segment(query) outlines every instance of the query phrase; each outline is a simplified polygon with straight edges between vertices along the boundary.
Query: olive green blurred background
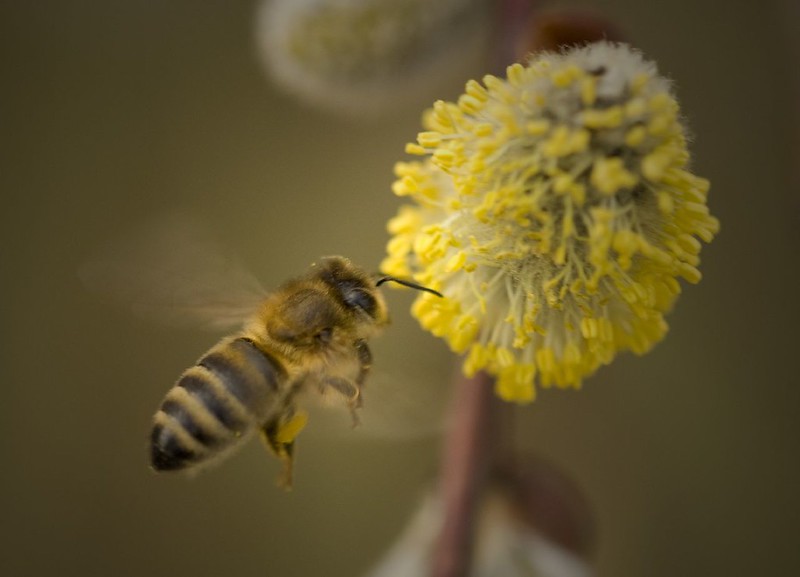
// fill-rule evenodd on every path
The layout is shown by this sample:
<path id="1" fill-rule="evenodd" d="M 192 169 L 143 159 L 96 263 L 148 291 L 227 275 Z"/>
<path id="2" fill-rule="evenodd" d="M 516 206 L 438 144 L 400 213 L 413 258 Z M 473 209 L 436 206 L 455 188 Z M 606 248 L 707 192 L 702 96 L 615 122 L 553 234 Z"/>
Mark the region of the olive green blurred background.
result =
<path id="1" fill-rule="evenodd" d="M 220 335 L 150 324 L 84 290 L 76 275 L 81 264 L 105 244 L 165 213 L 191 213 L 204 221 L 269 286 L 299 272 L 322 254 L 343 254 L 371 268 L 383 257 L 385 222 L 400 204 L 389 191 L 392 166 L 418 129 L 420 108 L 396 109 L 388 119 L 357 123 L 314 110 L 271 85 L 254 50 L 254 4 L 247 2 L 106 2 L 5 2 L 0 10 L 2 187 L 2 294 L 0 575 L 356 576 L 365 571 L 391 542 L 437 469 L 438 437 L 387 439 L 349 432 L 346 421 L 311 426 L 302 434 L 295 492 L 286 495 L 273 486 L 278 467 L 254 441 L 222 466 L 194 479 L 155 476 L 147 467 L 146 441 L 152 413 L 169 386 Z M 695 169 L 712 180 L 711 208 L 722 221 L 722 233 L 703 253 L 703 283 L 686 289 L 670 319 L 671 334 L 643 359 L 625 355 L 587 381 L 582 392 L 544 392 L 534 405 L 519 410 L 519 443 L 543 455 L 574 478 L 592 504 L 599 528 L 595 562 L 600 576 L 742 576 L 793 573 L 800 565 L 800 465 L 798 461 L 798 233 L 798 110 L 800 13 L 793 1 L 607 0 L 593 3 L 673 79 L 695 136 Z M 453 360 L 442 344 L 421 331 L 406 312 L 413 294 L 387 290 L 395 324 L 375 345 L 375 386 L 394 386 L 404 398 L 445 390 Z"/>

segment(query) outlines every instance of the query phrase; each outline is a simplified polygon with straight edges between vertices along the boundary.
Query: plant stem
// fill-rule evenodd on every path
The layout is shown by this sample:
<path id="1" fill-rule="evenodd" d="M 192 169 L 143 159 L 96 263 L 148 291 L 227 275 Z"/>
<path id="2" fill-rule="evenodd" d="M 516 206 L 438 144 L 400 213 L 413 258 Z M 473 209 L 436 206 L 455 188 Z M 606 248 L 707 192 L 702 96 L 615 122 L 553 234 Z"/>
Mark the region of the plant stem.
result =
<path id="1" fill-rule="evenodd" d="M 496 424 L 494 416 L 497 401 L 493 393 L 493 379 L 484 373 L 480 372 L 470 379 L 459 374 L 455 383 L 450 426 L 445 438 L 440 481 L 440 488 L 444 513 L 444 524 L 433 554 L 432 577 L 466 577 L 471 561 L 474 519 L 476 508 L 488 471 Z"/>
<path id="2" fill-rule="evenodd" d="M 496 51 L 494 66 L 497 74 L 504 75 L 507 66 L 518 61 L 525 56 L 525 51 L 520 49 L 520 40 L 526 36 L 525 29 L 530 26 L 529 18 L 533 8 L 533 0 L 502 0 L 498 3 L 496 20 L 495 45 L 499 47 Z"/>

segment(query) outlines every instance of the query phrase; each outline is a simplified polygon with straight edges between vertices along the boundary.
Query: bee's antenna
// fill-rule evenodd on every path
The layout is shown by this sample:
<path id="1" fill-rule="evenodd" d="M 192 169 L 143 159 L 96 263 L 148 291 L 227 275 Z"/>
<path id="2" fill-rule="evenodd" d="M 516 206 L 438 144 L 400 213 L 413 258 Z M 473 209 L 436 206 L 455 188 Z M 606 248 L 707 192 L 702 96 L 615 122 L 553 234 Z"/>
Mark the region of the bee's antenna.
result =
<path id="1" fill-rule="evenodd" d="M 407 287 L 422 291 L 428 292 L 433 294 L 441 298 L 445 298 L 442 294 L 435 290 L 415 283 L 410 281 L 405 280 L 390 276 L 383 276 L 377 281 L 375 286 L 379 286 L 386 282 L 394 282 Z"/>

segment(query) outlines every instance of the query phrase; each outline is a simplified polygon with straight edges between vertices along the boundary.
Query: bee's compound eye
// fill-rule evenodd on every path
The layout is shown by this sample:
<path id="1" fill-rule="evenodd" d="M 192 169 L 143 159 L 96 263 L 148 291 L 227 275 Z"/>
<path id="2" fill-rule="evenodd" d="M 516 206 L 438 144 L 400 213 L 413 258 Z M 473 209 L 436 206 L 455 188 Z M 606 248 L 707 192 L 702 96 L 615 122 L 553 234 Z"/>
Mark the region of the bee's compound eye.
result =
<path id="1" fill-rule="evenodd" d="M 316 340 L 322 344 L 326 344 L 330 342 L 332 338 L 332 328 L 327 328 L 320 330 L 315 336 Z"/>
<path id="2" fill-rule="evenodd" d="M 376 308 L 376 300 L 370 293 L 360 288 L 356 288 L 346 292 L 344 296 L 346 303 L 350 306 L 361 310 L 365 312 L 370 316 L 374 316 Z"/>

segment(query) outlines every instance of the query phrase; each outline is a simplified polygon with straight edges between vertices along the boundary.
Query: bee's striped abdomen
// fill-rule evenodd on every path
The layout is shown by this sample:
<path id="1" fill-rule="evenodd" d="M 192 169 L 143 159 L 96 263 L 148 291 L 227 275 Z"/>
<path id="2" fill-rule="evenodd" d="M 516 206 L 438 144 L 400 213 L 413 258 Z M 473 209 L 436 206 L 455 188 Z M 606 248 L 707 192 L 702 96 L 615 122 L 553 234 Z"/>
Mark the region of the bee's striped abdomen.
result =
<path id="1" fill-rule="evenodd" d="M 272 356 L 259 349 L 249 339 L 237 338 L 224 341 L 213 348 L 193 367 L 186 371 L 167 395 L 155 417 L 151 438 L 151 465 L 158 471 L 185 469 L 218 455 L 264 420 L 277 398 L 280 385 L 286 371 Z"/>

